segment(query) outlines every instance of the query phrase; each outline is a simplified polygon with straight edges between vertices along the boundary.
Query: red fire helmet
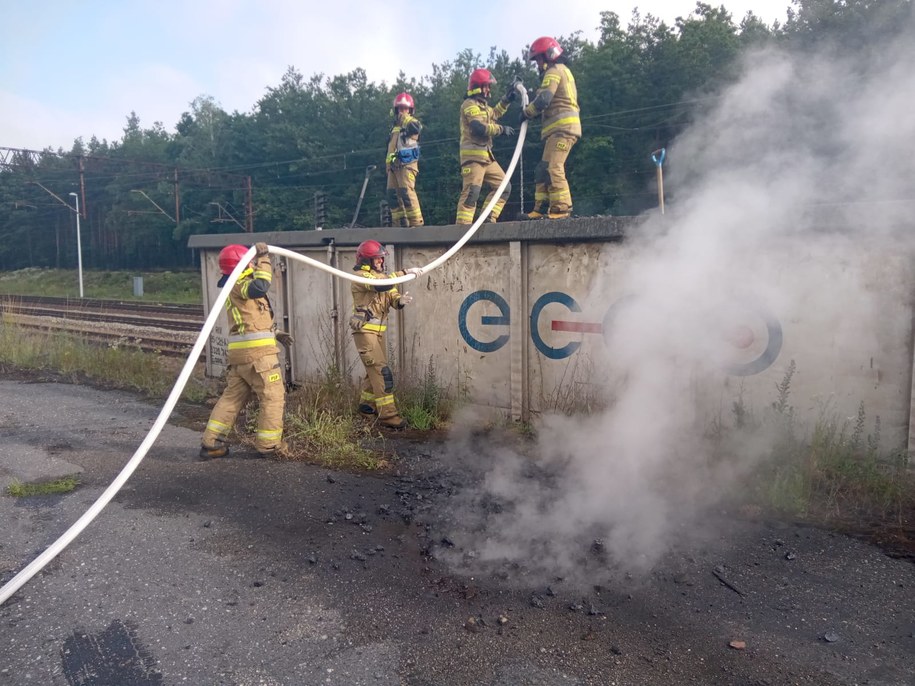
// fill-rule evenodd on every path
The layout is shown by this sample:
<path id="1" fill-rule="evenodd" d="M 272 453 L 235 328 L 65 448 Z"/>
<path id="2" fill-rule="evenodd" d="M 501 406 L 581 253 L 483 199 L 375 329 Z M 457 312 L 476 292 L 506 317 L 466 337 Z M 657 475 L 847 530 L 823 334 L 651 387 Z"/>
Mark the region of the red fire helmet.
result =
<path id="1" fill-rule="evenodd" d="M 487 85 L 491 86 L 497 83 L 496 79 L 492 75 L 490 71 L 486 69 L 478 68 L 471 73 L 468 81 L 467 94 L 471 95 L 477 92 L 480 92 L 483 86 Z"/>
<path id="2" fill-rule="evenodd" d="M 408 107 L 411 113 L 413 113 L 415 106 L 413 97 L 409 93 L 403 92 L 394 97 L 393 108 L 396 111 L 398 107 Z"/>
<path id="3" fill-rule="evenodd" d="M 362 264 L 369 264 L 372 259 L 377 258 L 386 258 L 387 252 L 383 246 L 378 241 L 372 240 L 366 240 L 358 245 L 356 255 L 357 263 Z"/>
<path id="4" fill-rule="evenodd" d="M 563 53 L 563 49 L 555 39 L 551 37 L 545 36 L 537 39 L 532 43 L 528 52 L 528 60 L 533 61 L 536 57 L 541 56 L 548 62 L 554 62 Z"/>
<path id="5" fill-rule="evenodd" d="M 221 272 L 225 275 L 229 275 L 248 251 L 250 249 L 242 245 L 234 244 L 230 244 L 222 249 L 219 254 L 219 265 Z"/>

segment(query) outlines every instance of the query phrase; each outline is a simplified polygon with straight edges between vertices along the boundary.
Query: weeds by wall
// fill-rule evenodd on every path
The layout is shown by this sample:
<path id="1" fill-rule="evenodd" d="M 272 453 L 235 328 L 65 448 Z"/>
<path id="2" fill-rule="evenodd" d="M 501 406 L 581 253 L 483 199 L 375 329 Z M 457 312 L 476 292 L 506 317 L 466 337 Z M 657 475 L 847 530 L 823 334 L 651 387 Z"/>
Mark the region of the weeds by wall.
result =
<path id="1" fill-rule="evenodd" d="M 812 516 L 820 518 L 851 518 L 866 515 L 885 520 L 900 520 L 915 508 L 915 475 L 910 471 L 905 446 L 881 446 L 880 416 L 869 418 L 862 402 L 854 419 L 841 418 L 829 404 L 824 405 L 812 426 L 806 426 L 800 422 L 790 400 L 792 378 L 798 369 L 792 359 L 780 383 L 776 384 L 776 397 L 770 405 L 760 411 L 748 406 L 741 391 L 731 408 L 732 421 L 729 426 L 717 425 L 713 431 L 715 442 L 719 449 L 718 459 L 741 458 L 741 451 L 754 444 L 766 446 L 765 452 L 757 456 L 758 466 L 748 476 L 752 496 L 762 505 L 795 516 Z"/>

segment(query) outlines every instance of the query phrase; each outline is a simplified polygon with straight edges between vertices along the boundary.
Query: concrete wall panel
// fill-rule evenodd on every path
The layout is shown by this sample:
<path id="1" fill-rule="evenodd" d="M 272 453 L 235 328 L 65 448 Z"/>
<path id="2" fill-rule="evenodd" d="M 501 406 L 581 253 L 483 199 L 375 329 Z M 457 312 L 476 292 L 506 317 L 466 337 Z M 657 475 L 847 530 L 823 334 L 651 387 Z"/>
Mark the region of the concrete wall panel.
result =
<path id="1" fill-rule="evenodd" d="M 417 299 L 403 311 L 404 351 L 404 370 L 413 380 L 421 380 L 432 360 L 442 383 L 454 391 L 466 393 L 478 404 L 507 411 L 511 407 L 509 330 L 511 314 L 507 304 L 510 264 L 508 244 L 493 244 L 484 246 L 468 246 L 441 267 L 405 287 Z M 400 267 L 426 265 L 443 253 L 442 249 L 410 248 L 402 251 Z"/>
<path id="2" fill-rule="evenodd" d="M 665 273 L 642 274 L 646 244 L 621 239 L 619 222 L 604 225 L 592 218 L 576 233 L 563 221 L 553 227 L 499 226 L 484 230 L 442 267 L 400 288 L 414 294 L 415 302 L 390 318 L 388 340 L 390 359 L 401 386 L 420 383 L 432 359 L 439 382 L 479 406 L 523 420 L 545 412 L 587 410 L 613 402 L 629 363 L 660 349 L 679 388 L 689 390 L 678 402 L 690 405 L 697 421 L 733 423 L 735 403 L 761 414 L 778 398 L 778 388 L 794 362 L 789 401 L 801 422 L 809 428 L 823 415 L 846 421 L 851 431 L 862 402 L 869 434 L 878 415 L 883 450 L 906 445 L 911 428 L 915 272 L 909 255 L 877 242 L 848 249 L 835 234 L 772 242 L 762 255 L 749 254 L 742 265 L 702 265 L 689 279 L 664 291 Z M 295 261 L 288 266 L 285 288 L 274 289 L 280 313 L 287 298 L 290 329 L 297 340 L 291 371 L 295 381 L 317 380 L 333 362 L 357 381 L 363 376 L 349 333 L 350 283 Z M 350 270 L 364 232 L 343 230 L 265 235 L 264 239 Z M 432 227 L 422 230 L 390 229 L 388 270 L 425 265 L 443 253 L 460 234 Z M 196 237 L 191 246 L 202 248 L 206 302 L 216 300 L 217 250 L 233 237 Z M 223 372 L 225 323 L 223 316 L 208 351 L 210 374 Z M 652 314 L 667 308 L 654 330 L 628 327 L 630 314 Z M 662 287 L 652 294 L 644 289 L 651 279 Z"/>

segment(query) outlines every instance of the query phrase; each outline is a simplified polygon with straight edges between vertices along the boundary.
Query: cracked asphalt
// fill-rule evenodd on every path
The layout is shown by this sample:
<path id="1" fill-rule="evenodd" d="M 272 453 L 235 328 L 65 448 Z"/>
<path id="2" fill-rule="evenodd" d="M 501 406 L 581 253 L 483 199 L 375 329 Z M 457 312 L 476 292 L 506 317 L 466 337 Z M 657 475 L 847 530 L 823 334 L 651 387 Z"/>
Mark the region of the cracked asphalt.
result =
<path id="1" fill-rule="evenodd" d="M 0 608 L 0 684 L 169 686 L 181 684 L 270 685 L 295 684 L 445 686 L 673 685 L 776 686 L 796 684 L 898 686 L 915 684 L 915 566 L 862 541 L 828 531 L 778 522 L 748 521 L 721 511 L 711 513 L 713 536 L 683 536 L 649 572 L 609 576 L 597 569 L 589 586 L 527 576 L 519 566 L 472 577 L 460 564 L 452 503 L 475 484 L 472 459 L 464 463 L 446 437 L 388 439 L 398 457 L 391 473 L 372 475 L 337 472 L 307 464 L 235 457 L 203 463 L 196 461 L 199 433 L 175 416 L 142 464 L 109 506 L 64 552 Z M 78 473 L 82 485 L 69 495 L 20 499 L 0 495 L 0 582 L 5 582 L 78 519 L 126 463 L 151 426 L 159 408 L 126 393 L 50 382 L 0 379 L 0 484 Z"/>

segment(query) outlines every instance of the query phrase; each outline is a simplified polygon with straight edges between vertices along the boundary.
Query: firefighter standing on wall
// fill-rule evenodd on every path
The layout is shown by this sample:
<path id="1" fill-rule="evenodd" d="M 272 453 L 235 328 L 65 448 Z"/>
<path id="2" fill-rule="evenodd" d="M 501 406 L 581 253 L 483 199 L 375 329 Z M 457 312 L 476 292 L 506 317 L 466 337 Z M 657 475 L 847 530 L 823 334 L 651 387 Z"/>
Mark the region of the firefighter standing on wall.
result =
<path id="1" fill-rule="evenodd" d="M 261 456 L 285 455 L 287 451 L 283 438 L 283 419 L 285 399 L 285 386 L 278 354 L 277 342 L 287 346 L 293 342 L 288 333 L 275 331 L 274 313 L 267 294 L 271 284 L 273 271 L 267 244 L 260 242 L 255 245 L 255 258 L 241 274 L 231 290 L 226 303 L 227 314 L 230 325 L 227 350 L 227 385 L 212 411 L 202 438 L 200 457 L 205 460 L 227 456 L 228 452 L 227 438 L 239 412 L 246 404 L 252 393 L 256 395 L 260 405 L 257 420 L 255 448 Z M 241 245 L 228 245 L 219 253 L 219 265 L 223 275 L 218 284 L 222 288 L 228 277 L 249 249 Z"/>
<path id="2" fill-rule="evenodd" d="M 493 135 L 513 136 L 515 132 L 514 128 L 496 123 L 505 113 L 516 94 L 514 87 L 510 87 L 494 109 L 488 103 L 492 87 L 497 81 L 487 69 L 474 69 L 469 78 L 466 98 L 462 103 L 460 113 L 460 160 L 463 185 L 457 208 L 456 224 L 472 224 L 483 183 L 492 189 L 483 203 L 486 207 L 506 175 L 492 153 Z M 497 221 L 510 194 L 512 184 L 508 183 L 486 221 L 493 222 Z"/>
<path id="3" fill-rule="evenodd" d="M 418 139 L 422 127 L 420 121 L 414 117 L 414 100 L 410 94 L 405 92 L 397 95 L 393 102 L 393 124 L 388 145 L 386 158 L 387 180 L 387 199 L 391 212 L 393 226 L 422 226 L 424 222 L 419 201 L 415 191 L 415 184 L 418 171 L 419 148 Z"/>
<path id="4" fill-rule="evenodd" d="M 388 428 L 398 430 L 406 428 L 406 421 L 400 416 L 395 402 L 393 373 L 387 363 L 387 353 L 384 335 L 389 311 L 392 307 L 401 309 L 414 299 L 407 292 L 400 294 L 396 287 L 391 285 L 374 286 L 353 282 L 351 287 L 353 299 L 353 312 L 350 323 L 356 348 L 367 373 L 362 385 L 358 411 L 365 416 L 377 416 L 379 423 Z M 412 268 L 391 274 L 384 274 L 384 263 L 387 252 L 380 243 L 374 240 L 366 240 L 357 247 L 355 270 L 362 276 L 369 278 L 384 278 L 402 276 L 408 273 L 421 274 L 421 268 Z"/>
<path id="5" fill-rule="evenodd" d="M 557 219 L 569 217 L 572 210 L 572 199 L 565 173 L 565 162 L 572 148 L 581 136 L 580 111 L 574 77 L 561 56 L 563 51 L 557 41 L 550 37 L 541 37 L 533 42 L 528 53 L 528 59 L 536 62 L 542 78 L 540 87 L 527 107 L 522 110 L 520 122 L 541 115 L 542 121 L 541 139 L 544 143 L 542 159 L 535 170 L 535 195 L 533 211 L 520 217 L 524 219 Z"/>

